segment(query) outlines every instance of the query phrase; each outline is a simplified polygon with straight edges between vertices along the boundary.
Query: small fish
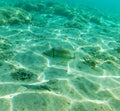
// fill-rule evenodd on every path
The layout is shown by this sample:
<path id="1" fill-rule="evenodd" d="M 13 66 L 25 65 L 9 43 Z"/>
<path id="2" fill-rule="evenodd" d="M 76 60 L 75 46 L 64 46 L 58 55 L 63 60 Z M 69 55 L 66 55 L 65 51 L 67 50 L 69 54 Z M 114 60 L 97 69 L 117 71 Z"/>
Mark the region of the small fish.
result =
<path id="1" fill-rule="evenodd" d="M 44 52 L 43 53 L 44 55 L 52 57 L 61 58 L 63 58 L 66 59 L 64 58 L 69 59 L 73 59 L 75 55 L 72 54 L 71 51 L 63 48 L 57 48 L 59 47 L 55 48 L 51 48 L 51 49 Z"/>

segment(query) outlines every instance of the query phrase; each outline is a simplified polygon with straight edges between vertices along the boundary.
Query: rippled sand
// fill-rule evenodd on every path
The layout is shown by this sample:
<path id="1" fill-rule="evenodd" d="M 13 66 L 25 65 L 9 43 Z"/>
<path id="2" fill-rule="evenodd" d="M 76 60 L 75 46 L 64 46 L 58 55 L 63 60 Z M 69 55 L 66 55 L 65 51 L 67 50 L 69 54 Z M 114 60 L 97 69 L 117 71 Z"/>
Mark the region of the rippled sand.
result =
<path id="1" fill-rule="evenodd" d="M 120 111 L 120 41 L 119 37 L 120 33 L 120 25 L 118 21 L 118 18 L 114 18 L 106 15 L 98 10 L 87 7 L 84 6 L 78 9 L 63 5 L 49 2 L 50 3 L 44 3 L 40 2 L 36 4 L 34 3 L 25 3 L 7 4 L 1 5 L 0 14 L 1 19 L 0 22 L 0 111 Z"/>

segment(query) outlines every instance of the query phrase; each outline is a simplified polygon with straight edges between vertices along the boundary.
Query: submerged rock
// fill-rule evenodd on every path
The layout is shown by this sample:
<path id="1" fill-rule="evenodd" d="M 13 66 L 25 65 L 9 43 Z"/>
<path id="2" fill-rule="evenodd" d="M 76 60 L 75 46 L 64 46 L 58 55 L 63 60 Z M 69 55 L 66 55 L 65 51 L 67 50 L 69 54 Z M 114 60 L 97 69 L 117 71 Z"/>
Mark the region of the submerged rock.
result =
<path id="1" fill-rule="evenodd" d="M 0 25 L 15 25 L 28 24 L 31 20 L 31 15 L 27 12 L 24 10 L 17 8 L 5 7 L 1 7 L 0 10 Z"/>
<path id="2" fill-rule="evenodd" d="M 27 11 L 35 11 L 42 12 L 45 8 L 45 4 L 41 3 L 42 2 L 37 3 L 27 2 L 22 2 L 15 4 L 15 7 L 18 7 L 23 9 Z"/>
<path id="3" fill-rule="evenodd" d="M 71 9 L 70 11 L 69 8 L 63 5 L 57 5 L 55 6 L 54 7 L 54 14 L 57 15 L 65 17 L 69 19 L 72 19 L 74 16 L 74 14 Z"/>

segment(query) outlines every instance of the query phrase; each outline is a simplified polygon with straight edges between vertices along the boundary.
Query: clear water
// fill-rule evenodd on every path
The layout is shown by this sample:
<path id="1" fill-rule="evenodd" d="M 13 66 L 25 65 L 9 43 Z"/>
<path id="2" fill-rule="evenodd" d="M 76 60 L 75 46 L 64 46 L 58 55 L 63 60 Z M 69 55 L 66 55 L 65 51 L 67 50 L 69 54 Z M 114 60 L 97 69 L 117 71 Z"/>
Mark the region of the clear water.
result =
<path id="1" fill-rule="evenodd" d="M 117 0 L 100 0 L 102 1 L 94 0 L 59 0 L 61 1 L 53 0 L 36 0 L 32 1 L 28 0 L 1 0 L 0 3 L 0 111 L 120 111 L 120 6 L 119 8 L 120 2 Z"/>

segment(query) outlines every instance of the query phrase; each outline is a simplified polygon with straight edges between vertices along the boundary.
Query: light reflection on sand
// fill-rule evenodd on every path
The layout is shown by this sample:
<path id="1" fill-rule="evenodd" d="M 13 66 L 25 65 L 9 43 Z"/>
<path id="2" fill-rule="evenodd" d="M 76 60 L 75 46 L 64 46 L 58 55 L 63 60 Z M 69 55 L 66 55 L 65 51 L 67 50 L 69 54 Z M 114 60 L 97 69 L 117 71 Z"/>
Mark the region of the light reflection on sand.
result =
<path id="1" fill-rule="evenodd" d="M 26 10 L 23 14 L 24 16 L 21 21 L 16 21 L 19 25 L 12 26 L 10 21 L 6 19 L 6 23 L 2 22 L 3 26 L 0 26 L 0 93 L 0 103 L 1 111 L 57 111 L 120 111 L 120 98 L 119 94 L 120 90 L 120 49 L 119 36 L 118 38 L 120 26 L 113 22 L 116 20 L 105 17 L 104 13 L 102 19 L 97 18 L 97 13 L 93 16 L 89 14 L 94 13 L 94 9 L 87 15 L 86 14 L 89 9 L 80 9 L 81 15 L 76 11 L 72 13 L 73 9 L 67 6 L 63 7 L 67 10 L 65 11 L 61 10 L 59 5 L 55 5 L 55 6 L 51 3 L 46 5 L 52 5 L 54 6 L 50 6 L 58 12 L 54 13 L 49 12 L 50 8 L 46 9 L 46 12 L 37 12 L 36 9 L 32 9 L 33 12 L 30 12 L 30 17 L 34 16 L 33 17 L 30 22 L 30 24 L 25 24 L 24 21 L 30 19 L 29 16 L 26 18 L 27 14 Z M 38 4 L 44 8 L 45 8 L 46 4 L 42 3 Z M 19 12 L 22 14 L 17 8 L 15 15 Z M 25 7 L 23 4 L 23 10 Z M 72 20 L 69 18 L 73 17 Z M 85 19 L 88 17 L 89 20 Z M 45 18 L 43 21 L 43 16 Z M 111 29 L 106 29 L 109 27 Z"/>

